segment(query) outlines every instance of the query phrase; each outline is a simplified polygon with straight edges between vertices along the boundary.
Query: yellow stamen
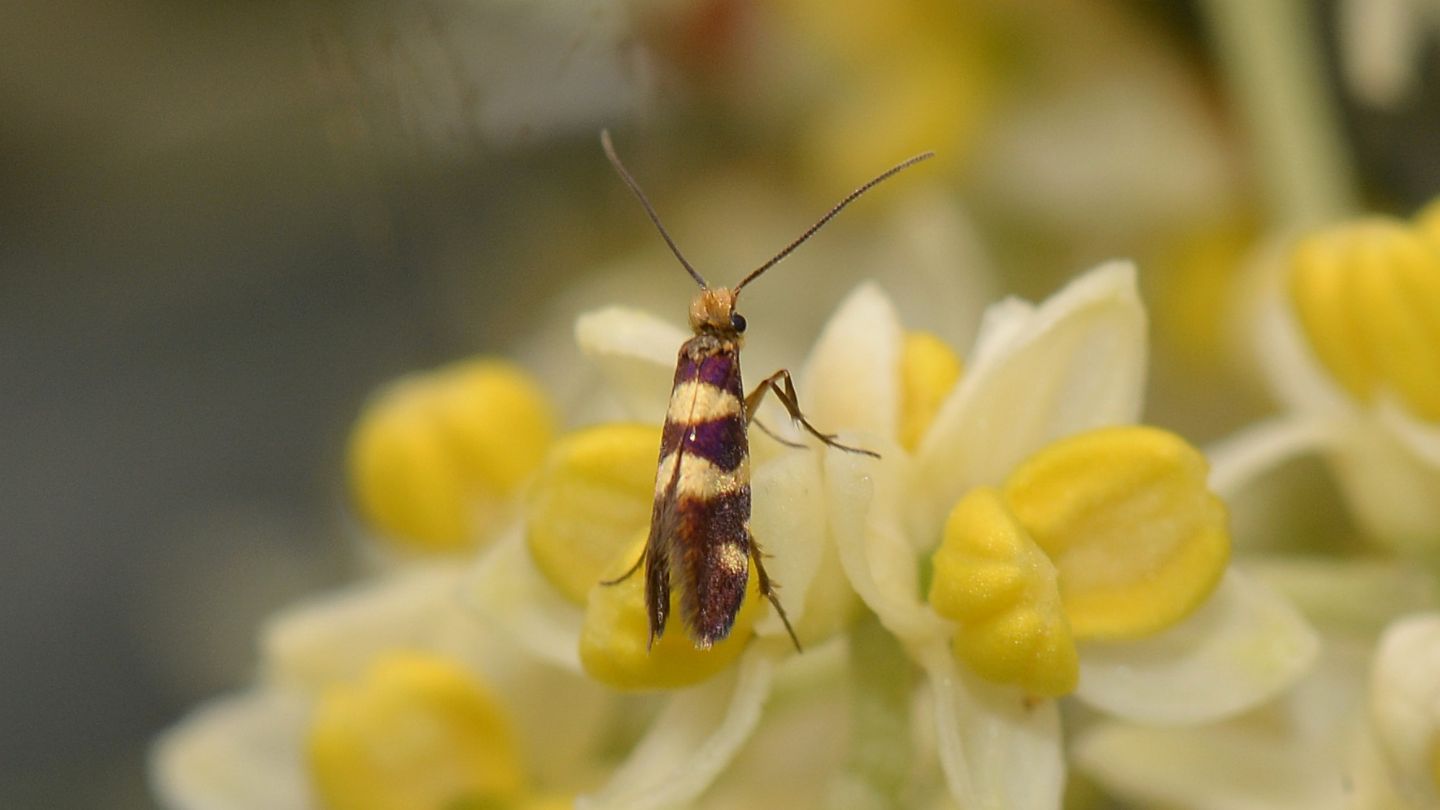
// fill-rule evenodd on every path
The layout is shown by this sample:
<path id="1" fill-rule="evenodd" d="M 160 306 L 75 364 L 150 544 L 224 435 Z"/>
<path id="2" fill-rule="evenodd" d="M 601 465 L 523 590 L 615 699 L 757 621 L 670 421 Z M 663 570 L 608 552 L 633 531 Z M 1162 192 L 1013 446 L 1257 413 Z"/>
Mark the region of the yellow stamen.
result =
<path id="1" fill-rule="evenodd" d="M 648 528 L 653 502 L 652 483 L 655 479 L 660 430 L 650 425 L 612 424 L 585 429 L 564 437 L 554 446 L 533 488 L 526 508 L 528 545 L 537 567 L 566 597 L 581 605 L 612 560 L 629 547 L 636 533 Z"/>
<path id="2" fill-rule="evenodd" d="M 621 583 L 610 585 L 595 585 L 590 592 L 580 639 L 581 662 L 586 672 L 596 680 L 619 689 L 636 690 L 675 688 L 701 682 L 732 664 L 745 647 L 752 632 L 758 596 L 756 576 L 751 572 L 745 597 L 729 636 L 708 650 L 696 650 L 677 611 L 678 601 L 672 596 L 665 634 L 647 650 L 649 635 L 643 567 Z M 606 575 L 618 578 L 637 560 L 644 546 L 645 532 L 641 532 L 611 563 Z"/>
<path id="3" fill-rule="evenodd" d="M 1373 219 L 1342 226 L 1304 239 L 1294 251 L 1289 287 L 1301 326 L 1320 361 L 1353 396 L 1368 403 L 1380 387 L 1394 392 L 1417 415 L 1431 421 L 1440 420 L 1440 248 L 1416 228 L 1397 221 Z"/>
<path id="4" fill-rule="evenodd" d="M 1010 512 L 996 489 L 984 487 L 970 491 L 953 509 L 945 525 L 942 543 L 933 556 L 934 572 L 929 598 L 938 613 L 960 623 L 954 642 L 955 654 L 983 677 L 996 682 L 1017 684 L 1035 696 L 1056 697 L 1073 691 L 1078 681 L 1078 655 L 1061 602 L 1056 568 Z"/>
<path id="5" fill-rule="evenodd" d="M 308 761 L 318 797 L 329 810 L 408 810 L 428 808 L 512 806 L 521 796 L 524 779 L 512 732 L 497 703 L 468 672 L 443 658 L 415 653 L 394 653 L 378 661 L 360 683 L 332 686 L 319 699 L 308 737 Z"/>
<path id="6" fill-rule="evenodd" d="M 414 551 L 455 552 L 472 548 L 502 511 L 501 506 L 538 467 L 552 438 L 554 421 L 548 399 L 525 372 L 503 361 L 478 359 L 401 380 L 381 392 L 363 413 L 351 437 L 349 451 L 349 483 L 358 512 L 384 536 Z"/>
<path id="7" fill-rule="evenodd" d="M 901 405 L 899 432 L 901 443 L 906 449 L 913 451 L 918 445 L 942 404 L 961 376 L 962 363 L 958 355 L 945 343 L 935 335 L 925 332 L 910 332 L 905 335 L 901 364 Z"/>
<path id="8" fill-rule="evenodd" d="M 1010 510 L 1058 568 L 1060 597 L 1076 640 L 1140 638 L 1174 625 L 1198 608 L 1218 584 L 1229 557 L 1226 507 L 1206 487 L 1207 464 L 1200 452 L 1175 435 L 1155 428 L 1136 426 L 1100 429 L 1057 442 L 1040 451 L 1012 474 L 1002 490 Z"/>

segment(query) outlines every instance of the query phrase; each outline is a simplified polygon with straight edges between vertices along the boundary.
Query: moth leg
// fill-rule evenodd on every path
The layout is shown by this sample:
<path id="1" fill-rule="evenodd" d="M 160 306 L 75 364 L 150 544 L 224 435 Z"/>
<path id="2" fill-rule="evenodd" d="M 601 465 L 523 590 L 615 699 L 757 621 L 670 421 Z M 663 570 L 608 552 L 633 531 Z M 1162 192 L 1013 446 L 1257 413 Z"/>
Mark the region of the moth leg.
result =
<path id="1" fill-rule="evenodd" d="M 758 578 L 758 587 L 761 594 L 772 604 L 780 618 L 797 652 L 803 652 L 801 645 L 776 592 L 778 585 L 770 580 L 762 561 L 763 554 L 752 536 L 750 540 L 750 557 L 754 564 Z"/>
<path id="2" fill-rule="evenodd" d="M 792 442 L 778 435 L 772 431 L 758 419 L 750 419 L 752 423 L 768 436 L 784 446 L 799 449 L 807 449 L 804 444 L 796 442 Z"/>
<path id="3" fill-rule="evenodd" d="M 745 398 L 745 408 L 747 423 L 753 421 L 753 417 L 767 392 L 773 392 L 795 422 L 816 438 L 826 445 L 844 451 L 880 458 L 879 454 L 869 450 L 845 445 L 835 441 L 835 435 L 822 433 L 805 418 L 799 407 L 798 398 L 791 375 L 787 369 L 781 369 L 760 382 L 756 389 Z M 783 389 L 779 382 L 782 378 L 784 383 Z"/>

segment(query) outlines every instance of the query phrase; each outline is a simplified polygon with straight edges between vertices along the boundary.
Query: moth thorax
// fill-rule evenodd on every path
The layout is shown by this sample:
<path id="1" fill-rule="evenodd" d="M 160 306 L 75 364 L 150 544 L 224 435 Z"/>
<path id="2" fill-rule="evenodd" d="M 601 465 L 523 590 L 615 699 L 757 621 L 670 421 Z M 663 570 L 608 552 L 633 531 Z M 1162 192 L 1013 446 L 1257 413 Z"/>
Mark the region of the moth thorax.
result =
<path id="1" fill-rule="evenodd" d="M 698 334 L 705 331 L 730 333 L 735 331 L 732 320 L 737 293 L 728 288 L 706 288 L 699 291 L 692 299 L 689 311 L 689 318 L 692 329 Z"/>

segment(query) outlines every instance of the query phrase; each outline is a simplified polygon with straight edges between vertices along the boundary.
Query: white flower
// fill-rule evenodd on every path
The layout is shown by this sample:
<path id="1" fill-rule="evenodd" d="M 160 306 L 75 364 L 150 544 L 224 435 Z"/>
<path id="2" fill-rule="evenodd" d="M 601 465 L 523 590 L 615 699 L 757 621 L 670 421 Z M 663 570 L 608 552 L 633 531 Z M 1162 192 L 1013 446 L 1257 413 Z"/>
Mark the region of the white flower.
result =
<path id="1" fill-rule="evenodd" d="M 825 476 L 831 525 L 847 575 L 862 599 L 926 670 L 942 766 L 953 797 L 964 807 L 1057 807 L 1065 772 L 1056 702 L 1030 699 L 1020 687 L 986 682 L 948 649 L 957 630 L 925 602 L 918 572 L 940 539 L 943 516 L 970 490 L 998 484 L 1026 459 L 1058 439 L 1103 426 L 1133 424 L 1139 417 L 1145 360 L 1144 319 L 1130 267 L 1117 263 L 1095 269 L 1038 307 L 1009 299 L 988 310 L 965 371 L 912 458 L 892 438 L 898 386 L 882 384 L 898 377 L 898 321 L 878 290 L 862 289 L 846 303 L 817 348 L 805 400 L 816 420 L 826 425 L 843 415 L 849 441 L 881 450 L 881 463 L 842 453 L 826 453 Z M 1168 630 L 1130 641 L 1080 642 L 1078 699 L 1109 713 L 1147 723 L 1197 723 L 1240 711 L 1268 698 L 1297 678 L 1313 658 L 1316 640 L 1303 620 L 1270 589 L 1231 569 L 1204 605 Z"/>
<path id="2" fill-rule="evenodd" d="M 1122 721 L 1103 721 L 1083 731 L 1075 742 L 1075 763 L 1106 788 L 1131 801 L 1205 810 L 1388 810 L 1409 810 L 1436 806 L 1438 791 L 1433 745 L 1440 732 L 1440 710 L 1435 684 L 1440 682 L 1440 618 L 1431 612 L 1393 621 L 1395 613 L 1435 605 L 1435 585 L 1418 572 L 1393 563 L 1313 562 L 1274 561 L 1266 564 L 1266 577 L 1291 594 L 1326 628 L 1326 648 L 1312 672 L 1279 699 L 1236 718 L 1199 727 L 1156 729 Z"/>
<path id="3" fill-rule="evenodd" d="M 1266 377 L 1286 412 L 1241 434 L 1216 450 L 1217 486 L 1223 491 L 1297 455 L 1318 451 L 1327 459 L 1359 524 L 1369 536 L 1402 551 L 1432 553 L 1440 536 L 1440 503 L 1432 496 L 1440 487 L 1440 355 L 1435 348 L 1433 311 L 1440 306 L 1440 250 L 1422 228 L 1395 221 L 1372 219 L 1346 223 L 1311 235 L 1259 262 L 1258 304 L 1251 320 L 1255 350 Z"/>
<path id="4" fill-rule="evenodd" d="M 263 633 L 261 676 L 249 690 L 210 701 L 160 738 L 152 752 L 150 777 L 163 806 L 183 810 L 319 810 L 363 789 L 374 807 L 401 807 L 466 798 L 445 790 L 495 790 L 524 806 L 544 807 L 543 795 L 571 793 L 593 782 L 604 716 L 614 699 L 603 689 L 524 655 L 478 620 L 462 599 L 462 566 L 415 567 L 314 600 L 275 617 Z M 390 763 L 384 766 L 359 767 L 367 746 Z M 472 776 L 447 777 L 459 766 Z M 417 734 L 426 722 L 433 731 Z"/>

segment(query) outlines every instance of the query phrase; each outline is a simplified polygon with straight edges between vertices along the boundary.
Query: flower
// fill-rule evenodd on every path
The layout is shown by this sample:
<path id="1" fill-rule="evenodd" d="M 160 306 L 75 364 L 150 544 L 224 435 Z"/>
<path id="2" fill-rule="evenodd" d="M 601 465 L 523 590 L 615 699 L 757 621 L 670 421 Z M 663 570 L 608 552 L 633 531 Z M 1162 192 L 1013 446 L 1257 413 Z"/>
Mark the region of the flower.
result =
<path id="1" fill-rule="evenodd" d="M 1252 707 L 1295 681 L 1315 656 L 1315 638 L 1303 620 L 1270 589 L 1225 564 L 1228 544 L 1214 498 L 1204 490 L 1204 462 L 1182 440 L 1152 429 L 1122 428 L 1139 417 L 1144 358 L 1144 318 L 1129 266 L 1114 263 L 1091 271 L 1038 307 L 1007 300 L 989 309 L 960 381 L 911 456 L 893 439 L 896 387 L 877 386 L 846 403 L 847 379 L 894 380 L 899 352 L 868 348 L 840 373 L 810 382 L 815 419 L 850 409 L 848 441 L 881 449 L 882 462 L 827 452 L 825 475 L 830 522 L 847 576 L 862 599 L 926 672 L 941 763 L 953 798 L 963 806 L 1056 807 L 1064 774 L 1058 709 L 1047 697 L 1069 693 L 1107 713 L 1149 723 L 1196 723 Z M 861 342 L 899 334 L 899 326 L 877 290 L 857 292 L 832 322 L 815 355 L 845 358 Z M 924 600 L 923 568 L 934 552 L 929 604 Z M 1156 575 L 1178 587 L 1149 590 L 1145 582 Z"/>
<path id="2" fill-rule="evenodd" d="M 1074 747 L 1076 764 L 1109 790 L 1134 802 L 1192 808 L 1266 807 L 1277 810 L 1323 808 L 1370 810 L 1433 807 L 1440 789 L 1433 758 L 1440 725 L 1435 698 L 1440 632 L 1434 583 L 1423 574 L 1392 561 L 1297 561 L 1276 559 L 1262 565 L 1263 576 L 1289 594 L 1324 631 L 1327 642 L 1314 670 L 1280 698 L 1235 718 L 1196 727 L 1157 729 L 1122 721 L 1104 721 L 1082 731 Z"/>
<path id="3" fill-rule="evenodd" d="M 1429 494 L 1440 488 L 1440 356 L 1434 324 L 1440 309 L 1440 241 L 1433 226 L 1436 208 L 1410 223 L 1376 217 L 1356 220 L 1306 234 L 1289 245 L 1283 259 L 1261 262 L 1260 302 L 1253 318 L 1255 348 L 1266 378 L 1286 412 L 1236 437 L 1220 453 L 1225 478 L 1248 477 L 1304 452 L 1320 451 L 1328 461 L 1357 520 L 1368 536 L 1407 553 L 1433 555 L 1440 532 L 1440 508 Z"/>
<path id="4" fill-rule="evenodd" d="M 277 615 L 262 635 L 262 674 L 253 688 L 203 705 L 158 741 L 151 755 L 152 783 L 164 806 L 179 808 L 266 808 L 270 810 L 443 807 L 491 801 L 536 810 L 567 805 L 569 795 L 595 781 L 593 768 L 603 743 L 601 719 L 612 698 L 598 686 L 522 654 L 474 616 L 461 597 L 464 568 L 448 564 L 411 567 Z"/>
<path id="5" fill-rule="evenodd" d="M 411 375 L 382 389 L 365 408 L 351 435 L 348 464 L 352 501 L 365 522 L 395 549 L 417 554 L 469 552 L 499 531 L 511 517 L 513 501 L 539 465 L 553 437 L 555 417 L 551 403 L 533 378 L 517 366 L 494 358 L 478 358 L 434 371 Z"/>
<path id="6" fill-rule="evenodd" d="M 1138 417 L 1144 358 L 1144 317 L 1128 265 L 1099 267 L 1038 307 L 1010 299 L 989 309 L 966 364 L 936 338 L 904 332 L 887 297 L 873 284 L 856 289 L 827 324 L 800 377 L 800 401 L 814 424 L 845 430 L 845 442 L 880 451 L 882 461 L 839 451 L 799 452 L 753 432 L 755 512 L 751 531 L 773 558 L 770 568 L 802 640 L 813 650 L 829 638 L 858 644 L 857 601 L 876 615 L 892 648 L 872 660 L 909 656 L 926 673 L 934 742 L 951 796 L 966 806 L 1054 807 L 1064 775 L 1056 697 L 1070 693 L 1112 714 L 1157 723 L 1194 723 L 1241 711 L 1286 687 L 1310 664 L 1316 644 L 1306 624 L 1269 588 L 1230 568 L 1223 509 L 1205 487 L 1205 464 L 1195 449 L 1167 432 L 1124 425 Z M 613 423 L 563 438 L 535 489 L 544 513 L 530 515 L 528 560 L 518 551 L 508 567 L 483 567 L 471 591 L 482 601 L 538 571 L 551 582 L 520 613 L 524 636 L 573 668 L 624 688 L 669 688 L 692 682 L 683 713 L 667 711 L 589 807 L 653 806 L 694 800 L 757 725 L 773 668 L 792 661 L 778 618 L 761 602 L 749 650 L 677 663 L 678 655 L 698 655 L 684 644 L 639 655 L 646 637 L 640 589 L 591 587 L 582 600 L 576 585 L 623 572 L 639 553 L 651 474 L 643 454 L 656 443 L 656 429 Z M 641 416 L 663 414 L 674 348 L 685 335 L 661 321 L 633 311 L 608 309 L 580 318 L 576 335 Z M 841 778 L 904 792 L 892 770 L 859 755 Z M 630 668 L 597 667 L 585 638 L 599 622 L 606 655 L 628 657 Z M 784 440 L 803 438 L 783 418 L 758 416 Z M 490 603 L 495 615 L 516 616 L 517 601 L 505 594 Z M 935 552 L 929 603 L 921 582 L 930 553 Z M 579 655 L 564 645 L 585 624 Z M 661 766 L 649 762 L 670 739 Z M 851 675 L 863 684 L 868 664 Z M 999 555 L 999 569 L 979 559 Z"/>

